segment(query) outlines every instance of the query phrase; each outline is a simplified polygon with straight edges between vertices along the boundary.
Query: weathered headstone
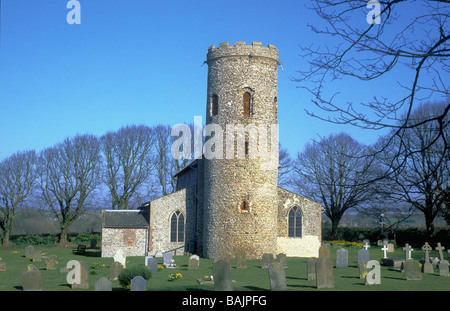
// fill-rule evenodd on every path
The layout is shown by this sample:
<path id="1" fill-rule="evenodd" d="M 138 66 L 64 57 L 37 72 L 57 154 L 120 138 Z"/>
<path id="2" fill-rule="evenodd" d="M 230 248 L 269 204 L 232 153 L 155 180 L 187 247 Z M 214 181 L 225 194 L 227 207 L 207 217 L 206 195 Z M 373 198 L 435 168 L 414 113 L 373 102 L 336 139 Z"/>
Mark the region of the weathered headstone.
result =
<path id="1" fill-rule="evenodd" d="M 55 255 L 53 255 L 48 258 L 46 258 L 46 270 L 56 270 L 57 258 Z"/>
<path id="2" fill-rule="evenodd" d="M 381 284 L 381 272 L 380 263 L 375 260 L 371 260 L 367 262 L 366 267 L 369 270 L 366 275 L 366 285 L 377 285 Z"/>
<path id="3" fill-rule="evenodd" d="M 31 259 L 33 258 L 34 248 L 32 245 L 29 245 L 25 247 L 25 254 L 27 259 Z"/>
<path id="4" fill-rule="evenodd" d="M 420 271 L 419 261 L 412 259 L 407 259 L 405 262 L 404 266 L 404 270 L 407 282 L 409 280 L 422 280 L 422 275 Z"/>
<path id="5" fill-rule="evenodd" d="M 437 248 L 436 246 L 435 250 L 438 250 L 439 254 L 439 257 L 441 261 L 445 260 L 443 253 L 444 248 L 445 249 L 442 245 L 441 247 L 441 243 L 437 243 Z"/>
<path id="6" fill-rule="evenodd" d="M 188 269 L 198 269 L 199 265 L 199 261 L 200 259 L 198 255 L 191 255 L 188 262 Z"/>
<path id="7" fill-rule="evenodd" d="M 95 282 L 95 291 L 112 291 L 112 282 L 105 277 L 103 277 L 101 278 Z"/>
<path id="8" fill-rule="evenodd" d="M 273 254 L 268 253 L 264 253 L 262 257 L 262 268 L 268 268 L 270 263 L 274 262 L 274 259 Z"/>
<path id="9" fill-rule="evenodd" d="M 114 262 L 119 262 L 125 269 L 126 267 L 126 256 L 122 249 L 120 248 L 119 248 L 114 255 L 113 260 L 114 258 Z"/>
<path id="10" fill-rule="evenodd" d="M 309 258 L 307 261 L 307 279 L 310 280 L 315 280 L 316 278 L 316 264 L 317 258 Z"/>
<path id="11" fill-rule="evenodd" d="M 403 249 L 405 252 L 405 260 L 410 259 L 411 257 L 411 253 L 413 250 L 409 244 L 405 244 L 405 247 Z"/>
<path id="12" fill-rule="evenodd" d="M 319 257 L 325 257 L 330 258 L 330 251 L 329 244 L 327 243 L 322 243 L 320 248 L 319 251 Z"/>
<path id="13" fill-rule="evenodd" d="M 348 267 L 348 252 L 345 248 L 341 248 L 337 250 L 336 255 L 336 268 L 344 268 Z"/>
<path id="14" fill-rule="evenodd" d="M 432 248 L 426 241 L 425 244 L 422 248 L 422 250 L 425 252 L 425 256 L 424 261 L 422 268 L 424 273 L 430 274 L 434 274 L 434 270 L 433 265 L 430 261 L 430 258 L 429 253 L 432 249 Z"/>
<path id="15" fill-rule="evenodd" d="M 214 290 L 217 291 L 231 291 L 233 290 L 233 286 L 231 274 L 230 264 L 223 260 L 218 260 L 220 261 L 215 262 L 212 267 L 212 274 L 214 282 Z"/>
<path id="16" fill-rule="evenodd" d="M 282 253 L 278 253 L 280 254 L 277 254 L 275 261 L 281 263 L 284 268 L 287 268 L 288 267 L 286 254 Z"/>
<path id="17" fill-rule="evenodd" d="M 394 252 L 395 249 L 394 244 L 390 243 L 388 243 L 387 246 L 388 250 L 387 251 L 388 253 L 393 252 Z"/>
<path id="18" fill-rule="evenodd" d="M 109 280 L 114 281 L 112 280 L 117 280 L 118 276 L 123 269 L 124 269 L 123 265 L 119 262 L 114 262 L 110 265 L 110 269 Z"/>
<path id="19" fill-rule="evenodd" d="M 357 262 L 358 266 L 363 263 L 367 263 L 370 259 L 370 255 L 368 250 L 366 249 L 359 249 L 357 253 Z"/>
<path id="20" fill-rule="evenodd" d="M 441 260 L 439 264 L 439 275 L 442 276 L 450 276 L 449 267 L 449 262 L 446 260 Z"/>
<path id="21" fill-rule="evenodd" d="M 158 270 L 158 264 L 156 259 L 151 256 L 147 256 L 149 257 L 146 257 L 145 265 L 146 265 L 148 269 L 152 272 L 157 272 Z"/>
<path id="22" fill-rule="evenodd" d="M 272 291 L 286 291 L 287 287 L 285 273 L 283 264 L 280 262 L 274 262 L 270 264 L 269 265 L 268 269 L 270 282 L 271 290 Z"/>
<path id="23" fill-rule="evenodd" d="M 332 263 L 330 259 L 326 257 L 319 257 L 319 258 L 316 263 L 316 286 L 318 289 L 323 288 L 333 288 L 334 286 L 333 264 Z"/>
<path id="24" fill-rule="evenodd" d="M 89 288 L 89 268 L 87 264 L 83 262 L 80 262 L 80 283 L 75 282 L 71 285 L 72 289 L 75 288 L 85 288 L 85 289 Z"/>
<path id="25" fill-rule="evenodd" d="M 236 265 L 236 268 L 241 268 L 246 269 L 247 267 L 247 260 L 245 251 L 241 250 L 236 253 L 235 261 Z"/>
<path id="26" fill-rule="evenodd" d="M 42 291 L 42 283 L 41 274 L 39 270 L 33 265 L 29 264 L 26 269 L 23 270 L 22 275 L 22 287 L 24 291 Z"/>
<path id="27" fill-rule="evenodd" d="M 134 277 L 131 281 L 130 287 L 130 291 L 145 291 L 146 289 L 146 281 L 141 275 Z"/>
<path id="28" fill-rule="evenodd" d="M 33 264 L 35 262 L 42 262 L 42 252 L 38 250 L 33 251 L 32 260 Z"/>

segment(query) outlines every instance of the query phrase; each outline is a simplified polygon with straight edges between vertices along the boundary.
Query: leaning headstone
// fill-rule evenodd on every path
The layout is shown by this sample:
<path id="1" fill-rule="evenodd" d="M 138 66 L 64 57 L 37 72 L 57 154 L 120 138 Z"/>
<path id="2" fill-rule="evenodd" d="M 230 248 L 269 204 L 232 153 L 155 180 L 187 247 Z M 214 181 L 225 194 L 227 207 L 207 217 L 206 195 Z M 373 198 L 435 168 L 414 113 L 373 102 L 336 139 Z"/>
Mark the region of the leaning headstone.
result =
<path id="1" fill-rule="evenodd" d="M 48 258 L 46 258 L 46 270 L 56 270 L 57 258 L 55 255 L 53 255 Z"/>
<path id="2" fill-rule="evenodd" d="M 286 291 L 287 287 L 285 273 L 283 264 L 280 262 L 274 262 L 270 264 L 269 265 L 268 269 L 270 282 L 271 290 L 272 291 Z"/>
<path id="3" fill-rule="evenodd" d="M 103 277 L 96 281 L 95 286 L 95 291 L 112 291 L 112 282 L 105 277 Z"/>
<path id="4" fill-rule="evenodd" d="M 287 259 L 286 254 L 282 253 L 278 253 L 280 254 L 277 254 L 275 261 L 281 263 L 285 269 L 286 268 L 288 267 L 287 263 Z"/>
<path id="5" fill-rule="evenodd" d="M 409 280 L 422 280 L 422 275 L 420 271 L 419 263 L 417 260 L 411 259 L 407 259 L 405 262 L 404 266 L 404 270 L 407 282 Z"/>
<path id="6" fill-rule="evenodd" d="M 125 269 L 126 267 L 126 256 L 122 249 L 120 248 L 119 248 L 114 255 L 113 260 L 114 258 L 114 262 L 119 262 Z"/>
<path id="7" fill-rule="evenodd" d="M 317 258 L 309 258 L 307 261 L 307 280 L 315 280 L 316 278 L 316 266 Z"/>
<path id="8" fill-rule="evenodd" d="M 365 284 L 368 285 L 377 285 L 381 284 L 381 272 L 380 263 L 375 260 L 371 260 L 367 262 L 366 267 L 369 270 L 366 275 L 365 280 L 366 280 Z"/>
<path id="9" fill-rule="evenodd" d="M 32 260 L 33 264 L 35 262 L 42 262 L 42 252 L 38 250 L 33 251 Z"/>
<path id="10" fill-rule="evenodd" d="M 441 260 L 439 264 L 439 275 L 442 276 L 450 276 L 449 269 L 449 262 L 446 260 Z"/>
<path id="11" fill-rule="evenodd" d="M 199 261 L 200 259 L 198 255 L 191 255 L 188 262 L 188 269 L 198 269 L 199 265 Z"/>
<path id="12" fill-rule="evenodd" d="M 41 274 L 39 270 L 33 265 L 29 264 L 26 269 L 23 270 L 22 275 L 22 287 L 24 291 L 42 291 L 42 283 Z"/>
<path id="13" fill-rule="evenodd" d="M 232 281 L 230 265 L 225 261 L 224 260 L 220 260 L 216 262 L 215 262 L 212 267 L 212 274 L 214 282 L 214 290 L 217 291 L 232 291 L 233 289 L 233 285 Z"/>
<path id="14" fill-rule="evenodd" d="M 141 275 L 135 277 L 131 280 L 130 291 L 145 291 L 146 289 L 146 281 Z"/>
<path id="15" fill-rule="evenodd" d="M 119 262 L 114 262 L 114 263 L 110 265 L 110 269 L 109 280 L 114 281 L 112 280 L 117 280 L 118 276 L 123 269 L 124 269 L 123 265 Z"/>
<path id="16" fill-rule="evenodd" d="M 150 256 L 151 257 L 146 257 L 146 260 L 145 264 L 150 271 L 153 272 L 157 272 L 158 270 L 158 264 L 156 259 Z"/>
<path id="17" fill-rule="evenodd" d="M 71 286 L 72 289 L 77 288 L 85 288 L 85 289 L 89 288 L 89 268 L 87 264 L 83 262 L 80 262 L 80 283 L 78 283 L 74 282 Z"/>
<path id="18" fill-rule="evenodd" d="M 370 260 L 369 256 L 369 251 L 366 249 L 360 249 L 357 253 L 357 259 L 358 267 L 361 264 L 366 263 Z"/>
<path id="19" fill-rule="evenodd" d="M 341 248 L 337 250 L 336 255 L 336 268 L 344 268 L 348 267 L 348 252 L 345 248 Z"/>
<path id="20" fill-rule="evenodd" d="M 432 249 L 432 247 L 426 242 L 422 249 L 425 253 L 425 256 L 423 266 L 422 264 L 423 273 L 432 274 L 434 274 L 434 270 L 433 265 L 430 261 L 430 258 L 429 253 Z"/>
<path id="21" fill-rule="evenodd" d="M 245 251 L 241 250 L 236 253 L 235 261 L 236 265 L 236 268 L 241 268 L 246 269 L 247 267 L 247 262 L 246 255 Z"/>
<path id="22" fill-rule="evenodd" d="M 31 259 L 33 258 L 34 248 L 32 245 L 27 245 L 29 246 L 25 247 L 25 254 L 27 259 Z"/>
<path id="23" fill-rule="evenodd" d="M 323 288 L 333 288 L 334 286 L 333 264 L 332 263 L 330 259 L 326 257 L 321 257 L 317 260 L 316 265 L 316 286 L 318 289 Z"/>
<path id="24" fill-rule="evenodd" d="M 264 253 L 262 257 L 262 268 L 268 268 L 270 263 L 274 262 L 274 259 L 273 254 L 268 253 Z"/>

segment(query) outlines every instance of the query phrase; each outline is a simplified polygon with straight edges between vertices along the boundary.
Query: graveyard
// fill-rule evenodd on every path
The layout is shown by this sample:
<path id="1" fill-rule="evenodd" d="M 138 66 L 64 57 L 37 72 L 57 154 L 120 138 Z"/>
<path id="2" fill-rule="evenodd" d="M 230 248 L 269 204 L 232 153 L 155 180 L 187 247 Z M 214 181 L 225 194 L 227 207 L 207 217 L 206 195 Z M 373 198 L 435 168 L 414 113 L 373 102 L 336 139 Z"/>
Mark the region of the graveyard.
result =
<path id="1" fill-rule="evenodd" d="M 428 265 L 426 273 L 419 272 L 420 280 L 407 280 L 407 276 L 400 266 L 379 265 L 378 275 L 380 285 L 366 285 L 366 275 L 375 272 L 368 268 L 362 277 L 360 273 L 358 253 L 366 247 L 342 247 L 330 245 L 327 250 L 321 251 L 320 260 L 331 266 L 333 286 L 318 289 L 317 280 L 309 278 L 308 263 L 309 258 L 289 257 L 281 256 L 279 260 L 270 256 L 256 260 L 248 260 L 240 267 L 236 267 L 242 264 L 241 260 L 233 257 L 228 258 L 229 264 L 227 273 L 231 275 L 232 281 L 228 283 L 226 289 L 237 291 L 268 291 L 273 290 L 302 291 L 450 291 L 450 277 L 441 275 L 437 264 Z M 39 271 L 42 291 L 92 291 L 102 289 L 101 284 L 106 283 L 106 290 L 119 291 L 133 290 L 133 285 L 127 288 L 122 286 L 117 279 L 109 281 L 111 267 L 114 263 L 114 257 L 100 257 L 101 251 L 99 247 L 91 248 L 87 247 L 83 253 L 74 253 L 71 248 L 34 246 L 34 256 L 27 256 L 25 248 L 0 248 L 0 291 L 24 291 L 22 275 L 30 264 L 34 266 L 32 270 Z M 148 280 L 140 279 L 142 290 L 151 291 L 213 291 L 217 289 L 211 279 L 215 262 L 213 259 L 199 258 L 198 262 L 192 263 L 187 255 L 169 256 L 173 261 L 164 267 L 163 257 L 151 258 L 155 265 Z M 447 248 L 443 248 L 440 252 L 433 247 L 424 246 L 423 250 L 417 247 L 408 253 L 420 269 L 422 269 L 420 260 L 426 256 L 431 262 L 442 255 L 447 262 L 450 258 Z M 66 281 L 71 269 L 66 266 L 69 261 L 81 262 L 87 270 L 86 278 L 84 286 L 72 286 Z M 145 257 L 141 256 L 123 257 L 126 268 L 137 267 L 148 269 L 145 265 Z M 370 260 L 380 264 L 384 255 L 383 246 L 372 245 L 367 251 Z M 400 246 L 386 254 L 389 258 L 405 258 L 409 248 Z M 342 261 L 342 252 L 346 255 L 346 262 Z M 228 266 L 224 262 L 220 261 L 221 265 Z"/>

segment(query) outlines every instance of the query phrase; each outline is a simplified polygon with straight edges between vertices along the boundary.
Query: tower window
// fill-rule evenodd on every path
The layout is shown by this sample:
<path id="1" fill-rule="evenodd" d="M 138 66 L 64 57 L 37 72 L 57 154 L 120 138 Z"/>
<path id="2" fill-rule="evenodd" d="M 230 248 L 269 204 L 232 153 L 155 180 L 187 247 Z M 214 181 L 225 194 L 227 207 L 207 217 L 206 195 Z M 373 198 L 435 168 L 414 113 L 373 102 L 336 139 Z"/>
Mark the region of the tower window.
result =
<path id="1" fill-rule="evenodd" d="M 248 200 L 244 199 L 241 203 L 241 208 L 240 206 L 241 211 L 247 211 L 248 213 L 249 209 L 249 204 Z"/>
<path id="2" fill-rule="evenodd" d="M 301 238 L 302 234 L 302 217 L 301 210 L 296 206 L 294 206 L 294 207 L 290 209 L 288 217 L 288 237 Z"/>
<path id="3" fill-rule="evenodd" d="M 173 213 L 171 218 L 170 229 L 170 242 L 184 242 L 185 229 L 184 220 L 184 215 L 182 212 L 178 211 L 174 213 Z"/>
<path id="4" fill-rule="evenodd" d="M 252 97 L 250 93 L 249 92 L 245 92 L 243 96 L 244 115 L 244 117 L 250 117 L 251 111 L 252 110 L 251 103 L 251 97 Z"/>
<path id="5" fill-rule="evenodd" d="M 214 94 L 212 96 L 212 102 L 211 115 L 214 116 L 218 114 L 218 95 Z"/>

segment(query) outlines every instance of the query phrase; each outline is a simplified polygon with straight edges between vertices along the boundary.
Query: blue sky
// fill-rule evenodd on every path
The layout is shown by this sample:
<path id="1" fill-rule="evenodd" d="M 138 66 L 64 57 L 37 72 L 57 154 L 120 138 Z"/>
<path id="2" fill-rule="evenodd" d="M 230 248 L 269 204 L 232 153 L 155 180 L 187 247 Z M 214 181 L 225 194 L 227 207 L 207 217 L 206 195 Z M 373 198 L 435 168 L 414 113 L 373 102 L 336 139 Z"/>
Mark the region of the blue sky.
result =
<path id="1" fill-rule="evenodd" d="M 302 150 L 306 141 L 335 132 L 345 131 L 361 142 L 369 144 L 375 141 L 380 132 L 364 131 L 355 128 L 332 125 L 308 116 L 304 110 L 313 109 L 310 95 L 291 80 L 299 69 L 305 69 L 308 65 L 299 55 L 299 45 L 321 44 L 325 38 L 313 33 L 306 24 L 320 25 L 324 23 L 305 7 L 306 1 L 294 0 L 267 1 L 203 0 L 199 1 L 101 0 L 81 0 L 81 25 L 69 25 L 66 21 L 68 0 L 2 0 L 1 4 L 0 37 L 0 160 L 19 150 L 33 149 L 39 151 L 76 134 L 88 133 L 100 136 L 109 130 L 116 130 L 127 124 L 144 124 L 148 125 L 190 123 L 196 115 L 205 116 L 207 73 L 207 65 L 202 66 L 208 47 L 222 42 L 259 41 L 264 45 L 273 44 L 279 49 L 283 70 L 279 69 L 278 101 L 279 107 L 280 141 L 293 155 Z M 399 88 L 393 83 L 395 75 L 382 80 L 364 84 L 350 79 L 338 81 L 327 91 L 331 94 L 340 90 L 342 102 L 351 101 L 359 102 L 371 99 L 375 95 L 394 96 Z M 361 23 L 366 23 L 365 15 L 361 14 Z"/>

